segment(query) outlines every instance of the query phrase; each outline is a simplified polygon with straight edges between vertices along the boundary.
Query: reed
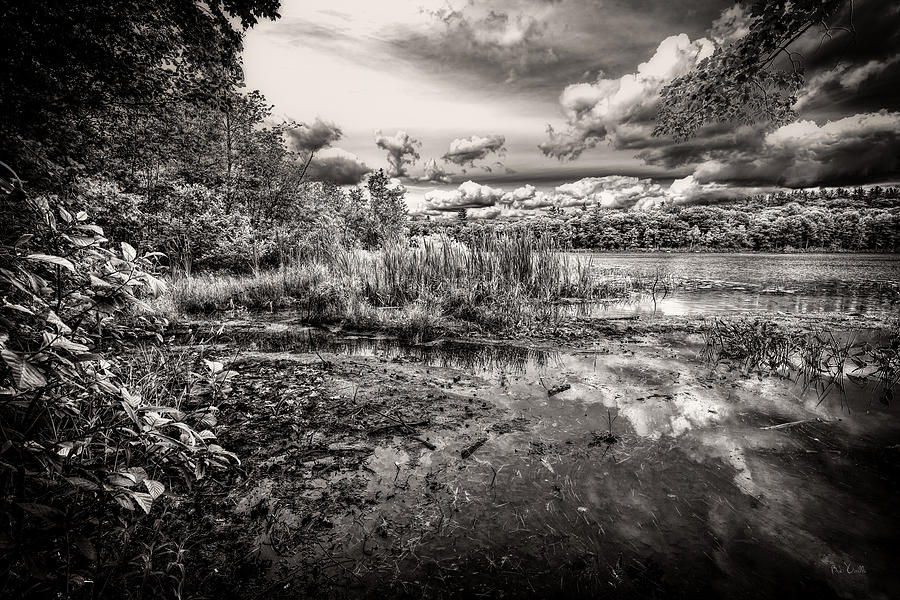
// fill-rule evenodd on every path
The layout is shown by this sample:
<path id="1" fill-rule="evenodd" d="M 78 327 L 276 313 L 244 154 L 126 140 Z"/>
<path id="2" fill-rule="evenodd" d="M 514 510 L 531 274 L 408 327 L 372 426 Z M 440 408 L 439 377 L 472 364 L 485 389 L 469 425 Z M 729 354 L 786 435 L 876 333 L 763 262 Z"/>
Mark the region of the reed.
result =
<path id="1" fill-rule="evenodd" d="M 296 308 L 306 312 L 309 320 L 330 320 L 356 317 L 371 319 L 371 309 L 389 308 L 400 309 L 416 322 L 432 322 L 434 317 L 449 316 L 489 325 L 505 325 L 546 313 L 546 307 L 565 300 L 585 301 L 608 297 L 612 290 L 605 280 L 594 275 L 588 260 L 558 252 L 549 238 L 490 233 L 465 244 L 445 238 L 425 238 L 411 244 L 393 244 L 376 251 L 340 247 L 328 256 L 251 276 L 207 275 L 173 282 L 172 300 L 177 310 L 183 313 L 207 313 L 236 308 L 258 309 Z"/>
<path id="2" fill-rule="evenodd" d="M 797 380 L 806 388 L 816 389 L 820 402 L 832 393 L 836 393 L 843 403 L 847 398 L 848 387 L 870 388 L 883 404 L 890 404 L 900 383 L 900 326 L 895 325 L 874 339 L 866 339 L 862 332 L 806 331 L 789 331 L 768 321 L 758 320 L 717 320 L 704 331 L 706 343 L 704 354 L 707 361 L 726 364 L 757 375 L 773 374 Z"/>

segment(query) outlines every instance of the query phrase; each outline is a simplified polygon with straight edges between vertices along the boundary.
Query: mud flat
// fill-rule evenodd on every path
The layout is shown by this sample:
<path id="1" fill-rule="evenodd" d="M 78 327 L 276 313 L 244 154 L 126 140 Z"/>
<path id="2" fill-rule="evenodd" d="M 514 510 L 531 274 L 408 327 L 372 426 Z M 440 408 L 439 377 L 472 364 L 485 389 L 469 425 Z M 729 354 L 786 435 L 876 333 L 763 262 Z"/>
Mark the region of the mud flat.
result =
<path id="1" fill-rule="evenodd" d="M 492 340 L 455 337 L 411 344 L 391 337 L 304 328 L 285 315 L 227 323 L 211 351 L 233 361 L 235 391 L 221 408 L 222 441 L 243 458 L 242 469 L 183 500 L 205 524 L 193 541 L 192 560 L 209 574 L 204 588 L 255 597 L 680 597 L 900 597 L 895 545 L 900 529 L 895 503 L 900 485 L 900 421 L 882 392 L 864 380 L 824 394 L 783 376 L 750 374 L 704 357 L 705 343 L 696 319 L 576 321 L 559 324 L 557 339 Z M 857 327 L 837 314 L 830 326 Z M 821 324 L 816 321 L 789 319 L 792 326 Z"/>

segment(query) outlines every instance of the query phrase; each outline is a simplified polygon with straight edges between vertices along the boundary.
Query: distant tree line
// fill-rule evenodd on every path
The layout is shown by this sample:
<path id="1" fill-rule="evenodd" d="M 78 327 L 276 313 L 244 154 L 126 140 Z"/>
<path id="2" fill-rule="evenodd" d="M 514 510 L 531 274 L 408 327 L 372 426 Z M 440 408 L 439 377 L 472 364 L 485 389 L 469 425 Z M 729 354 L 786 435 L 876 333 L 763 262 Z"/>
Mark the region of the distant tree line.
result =
<path id="1" fill-rule="evenodd" d="M 597 207 L 572 212 L 552 211 L 543 216 L 515 221 L 476 221 L 455 219 L 433 220 L 416 219 L 409 224 L 412 235 L 443 233 L 459 239 L 467 239 L 487 232 L 528 229 L 538 235 L 550 235 L 561 247 L 590 250 L 630 250 L 680 249 L 717 251 L 740 250 L 771 251 L 804 251 L 817 250 L 891 252 L 900 251 L 900 190 L 895 187 L 854 188 L 816 191 L 798 190 L 704 205 L 671 205 L 644 211 L 613 209 Z"/>

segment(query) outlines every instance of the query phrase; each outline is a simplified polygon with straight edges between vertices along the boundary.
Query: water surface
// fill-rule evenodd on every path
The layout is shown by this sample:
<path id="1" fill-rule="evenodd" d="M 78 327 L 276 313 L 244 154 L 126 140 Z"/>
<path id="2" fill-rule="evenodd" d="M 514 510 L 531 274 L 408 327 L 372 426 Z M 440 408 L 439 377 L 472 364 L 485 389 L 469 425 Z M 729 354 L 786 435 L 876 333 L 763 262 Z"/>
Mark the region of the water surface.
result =
<path id="1" fill-rule="evenodd" d="M 581 314 L 608 316 L 657 313 L 666 315 L 723 314 L 738 312 L 835 313 L 884 316 L 897 311 L 900 304 L 900 256 L 889 254 L 720 254 L 698 253 L 600 253 L 577 255 L 590 262 L 599 277 L 619 277 L 653 281 L 659 276 L 656 294 L 638 293 L 621 302 L 596 304 Z"/>

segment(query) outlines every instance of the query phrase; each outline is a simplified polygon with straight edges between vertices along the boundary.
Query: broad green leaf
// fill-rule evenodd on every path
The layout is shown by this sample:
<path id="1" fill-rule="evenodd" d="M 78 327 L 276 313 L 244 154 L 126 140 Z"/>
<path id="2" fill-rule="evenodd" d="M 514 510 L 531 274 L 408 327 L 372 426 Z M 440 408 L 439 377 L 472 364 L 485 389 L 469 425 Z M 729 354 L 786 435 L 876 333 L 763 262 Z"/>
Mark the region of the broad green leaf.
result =
<path id="1" fill-rule="evenodd" d="M 61 335 L 56 335 L 45 332 L 43 334 L 43 341 L 45 346 L 50 346 L 54 348 L 58 348 L 77 354 L 88 352 L 89 348 L 82 344 L 74 342 Z"/>
<path id="2" fill-rule="evenodd" d="M 105 289 L 113 288 L 114 286 L 108 282 L 92 274 L 89 277 L 92 286 Z"/>
<path id="3" fill-rule="evenodd" d="M 61 266 L 75 273 L 76 271 L 74 264 L 68 259 L 56 256 L 37 253 L 35 254 L 31 254 L 26 257 L 28 259 L 52 264 Z"/>
<path id="4" fill-rule="evenodd" d="M 90 561 L 96 561 L 98 557 L 95 547 L 89 539 L 81 535 L 75 534 L 73 541 L 74 545 L 82 556 Z"/>
<path id="5" fill-rule="evenodd" d="M 26 307 L 19 304 L 12 304 L 4 300 L 4 308 L 15 310 L 19 312 L 26 313 L 24 314 L 34 315 L 35 313 Z"/>
<path id="6" fill-rule="evenodd" d="M 118 494 L 114 496 L 114 497 L 117 502 L 124 508 L 128 510 L 133 511 L 135 508 L 134 504 L 129 496 L 122 494 Z"/>
<path id="7" fill-rule="evenodd" d="M 49 521 L 53 521 L 58 519 L 62 519 L 64 515 L 60 510 L 50 506 L 38 503 L 19 503 L 18 506 L 30 514 Z"/>
<path id="8" fill-rule="evenodd" d="M 4 347 L 0 352 L 4 361 L 12 371 L 14 382 L 17 388 L 24 390 L 37 389 L 47 385 L 47 381 L 44 375 L 40 369 L 26 360 L 20 355 Z"/>
<path id="9" fill-rule="evenodd" d="M 130 262 L 134 261 L 137 255 L 136 251 L 131 245 L 126 242 L 121 242 L 121 247 L 124 259 Z"/>
<path id="10" fill-rule="evenodd" d="M 87 247 L 107 241 L 106 238 L 95 236 L 87 236 L 65 235 L 63 236 L 74 245 L 81 248 Z"/>
<path id="11" fill-rule="evenodd" d="M 84 478 L 78 477 L 73 477 L 66 478 L 68 482 L 77 487 L 82 489 L 89 490 L 96 490 L 100 489 L 98 485 L 91 481 Z"/>
<path id="12" fill-rule="evenodd" d="M 143 483 L 147 489 L 152 499 L 154 500 L 164 493 L 166 487 L 161 482 L 154 480 L 150 479 L 146 479 Z"/>
<path id="13" fill-rule="evenodd" d="M 134 492 L 130 492 L 132 497 L 137 504 L 147 514 L 149 514 L 152 506 L 153 501 L 153 497 L 149 494 L 144 492 Z"/>
<path id="14" fill-rule="evenodd" d="M 47 322 L 53 324 L 61 334 L 68 334 L 72 333 L 71 328 L 61 320 L 59 316 L 52 310 L 49 310 L 47 316 L 46 315 Z"/>

